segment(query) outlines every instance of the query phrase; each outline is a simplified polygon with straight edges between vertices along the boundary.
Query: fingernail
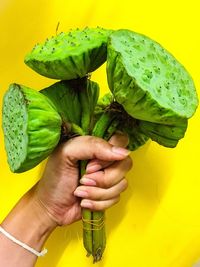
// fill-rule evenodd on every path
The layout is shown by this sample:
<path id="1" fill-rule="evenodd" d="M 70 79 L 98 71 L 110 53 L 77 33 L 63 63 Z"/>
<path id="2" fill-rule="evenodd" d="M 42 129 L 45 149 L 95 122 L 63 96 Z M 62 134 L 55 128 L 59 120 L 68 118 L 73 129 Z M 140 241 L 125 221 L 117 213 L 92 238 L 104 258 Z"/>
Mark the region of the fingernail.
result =
<path id="1" fill-rule="evenodd" d="M 80 183 L 86 185 L 91 186 L 95 186 L 96 185 L 96 181 L 92 179 L 84 177 L 80 179 Z"/>
<path id="2" fill-rule="evenodd" d="M 116 153 L 117 154 L 124 155 L 122 156 L 127 156 L 132 152 L 124 148 L 120 147 L 113 146 L 112 148 L 112 152 Z"/>
<path id="3" fill-rule="evenodd" d="M 102 166 L 98 164 L 94 164 L 96 165 L 89 166 L 86 168 L 86 172 L 95 172 L 101 169 L 102 167 Z"/>
<path id="4" fill-rule="evenodd" d="M 92 203 L 87 200 L 82 200 L 80 204 L 82 206 L 80 207 L 88 208 L 92 208 Z"/>
<path id="5" fill-rule="evenodd" d="M 84 191 L 80 190 L 75 190 L 74 193 L 75 196 L 84 198 L 88 197 L 88 193 Z"/>

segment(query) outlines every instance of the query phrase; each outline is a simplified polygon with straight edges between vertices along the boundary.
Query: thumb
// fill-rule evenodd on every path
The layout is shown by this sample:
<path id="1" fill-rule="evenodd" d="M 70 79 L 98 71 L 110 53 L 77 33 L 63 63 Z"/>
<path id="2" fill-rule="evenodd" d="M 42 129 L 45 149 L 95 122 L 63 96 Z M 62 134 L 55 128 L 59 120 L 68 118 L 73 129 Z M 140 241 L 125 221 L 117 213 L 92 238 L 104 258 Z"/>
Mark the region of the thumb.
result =
<path id="1" fill-rule="evenodd" d="M 104 140 L 100 138 L 91 136 L 79 136 L 68 141 L 64 146 L 64 156 L 71 158 L 69 159 L 75 162 L 79 160 L 86 160 L 96 158 L 102 160 L 108 161 L 121 160 L 127 157 L 130 153 L 131 152 L 122 147 L 117 147 L 110 144 Z"/>

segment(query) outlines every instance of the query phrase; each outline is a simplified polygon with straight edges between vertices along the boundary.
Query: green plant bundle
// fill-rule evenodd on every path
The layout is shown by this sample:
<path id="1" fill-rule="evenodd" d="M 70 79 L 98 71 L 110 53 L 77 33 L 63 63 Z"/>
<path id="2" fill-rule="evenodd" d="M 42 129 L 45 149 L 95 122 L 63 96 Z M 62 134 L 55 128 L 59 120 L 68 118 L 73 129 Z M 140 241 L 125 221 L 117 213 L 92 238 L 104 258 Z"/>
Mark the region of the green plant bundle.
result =
<path id="1" fill-rule="evenodd" d="M 189 118 L 194 114 L 198 104 L 198 99 L 192 78 L 183 66 L 166 50 L 159 44 L 146 36 L 127 30 L 119 30 L 115 31 L 98 28 L 92 29 L 86 28 L 82 30 L 78 29 L 59 34 L 49 39 L 44 43 L 36 45 L 30 53 L 25 57 L 25 63 L 38 73 L 47 77 L 62 80 L 38 92 L 21 85 L 12 84 L 5 95 L 3 105 L 3 128 L 8 161 L 11 171 L 16 172 L 22 172 L 32 168 L 46 158 L 59 143 L 69 140 L 73 135 L 91 135 L 100 137 L 108 140 L 117 130 L 128 134 L 129 140 L 128 150 L 134 151 L 143 145 L 150 139 L 165 147 L 175 147 L 184 135 L 187 128 Z M 88 254 L 93 256 L 95 263 L 101 259 L 106 245 L 106 240 L 104 220 L 104 211 L 91 211 L 83 208 L 82 212 L 83 222 L 83 241 Z M 110 92 L 99 98 L 99 85 L 95 82 L 90 80 L 89 74 L 103 64 L 107 59 L 107 76 Z M 85 172 L 87 161 L 81 161 L 80 166 L 80 178 Z"/>

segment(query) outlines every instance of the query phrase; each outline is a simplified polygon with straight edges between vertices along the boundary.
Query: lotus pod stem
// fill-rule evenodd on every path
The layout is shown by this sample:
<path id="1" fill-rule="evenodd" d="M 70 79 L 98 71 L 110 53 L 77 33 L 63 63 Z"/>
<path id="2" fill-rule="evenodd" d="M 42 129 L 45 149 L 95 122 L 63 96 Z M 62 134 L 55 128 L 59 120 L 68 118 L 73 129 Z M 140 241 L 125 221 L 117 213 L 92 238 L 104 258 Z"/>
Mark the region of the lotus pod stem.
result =
<path id="1" fill-rule="evenodd" d="M 87 250 L 88 256 L 92 254 L 93 256 L 93 261 L 94 263 L 100 261 L 102 257 L 103 253 L 105 249 L 106 241 L 105 231 L 105 227 L 104 223 L 105 215 L 104 211 L 91 211 L 87 209 L 83 209 L 82 211 L 83 227 L 83 241 L 85 249 Z M 109 110 L 104 113 L 96 123 L 93 130 L 92 135 L 97 137 L 104 138 L 104 136 L 107 132 L 107 130 L 112 126 L 110 125 L 115 125 L 116 112 L 114 113 L 113 111 Z M 86 165 L 83 161 L 83 163 L 81 163 L 81 172 L 80 170 L 81 178 L 84 173 L 85 173 L 85 169 Z"/>

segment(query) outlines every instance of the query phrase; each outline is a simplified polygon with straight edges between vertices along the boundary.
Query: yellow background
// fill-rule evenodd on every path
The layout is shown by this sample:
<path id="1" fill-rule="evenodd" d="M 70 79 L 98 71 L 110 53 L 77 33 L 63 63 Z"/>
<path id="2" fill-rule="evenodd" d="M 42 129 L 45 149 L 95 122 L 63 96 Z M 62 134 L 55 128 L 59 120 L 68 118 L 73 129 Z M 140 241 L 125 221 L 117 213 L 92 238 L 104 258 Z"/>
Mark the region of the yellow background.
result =
<path id="1" fill-rule="evenodd" d="M 200 258 L 200 179 L 199 170 L 200 166 L 199 157 L 200 146 L 199 135 L 199 110 L 190 121 L 187 133 L 176 149 L 168 149 L 151 142 L 132 154 L 134 162 L 134 169 L 128 174 L 129 188 L 123 195 L 119 204 L 107 211 L 107 249 L 101 262 L 95 265 L 100 267 L 125 266 L 148 267 L 192 267 Z M 45 0 L 0 0 L 0 102 L 2 102 L 2 97 L 9 84 L 13 82 L 21 83 L 34 88 L 40 89 L 54 82 L 35 73 L 25 66 L 23 62 L 24 55 L 37 43 L 49 36 L 55 35 L 57 23 L 60 22 L 59 31 L 64 31 L 70 28 L 86 26 L 100 26 L 113 29 L 126 28 L 146 34 L 159 42 L 175 55 L 186 67 L 193 77 L 197 88 L 200 88 L 199 72 L 200 52 L 199 22 L 200 12 L 198 0 L 182 1 L 170 0 L 166 1 L 100 0 L 91 1 Z M 82 238 L 81 221 L 68 227 L 56 229 L 45 246 L 49 249 L 48 255 L 38 261 L 37 267 L 57 267 L 72 266 L 87 267 L 92 266 L 92 259 L 85 258 L 85 252 L 82 245 Z M 12 174 L 7 166 L 3 142 L 3 136 L 1 131 L 0 140 L 0 220 L 2 220 L 24 192 L 28 190 L 40 177 L 44 164 L 24 174 Z M 105 65 L 93 74 L 93 79 L 100 83 L 102 90 L 107 91 L 105 71 Z"/>

